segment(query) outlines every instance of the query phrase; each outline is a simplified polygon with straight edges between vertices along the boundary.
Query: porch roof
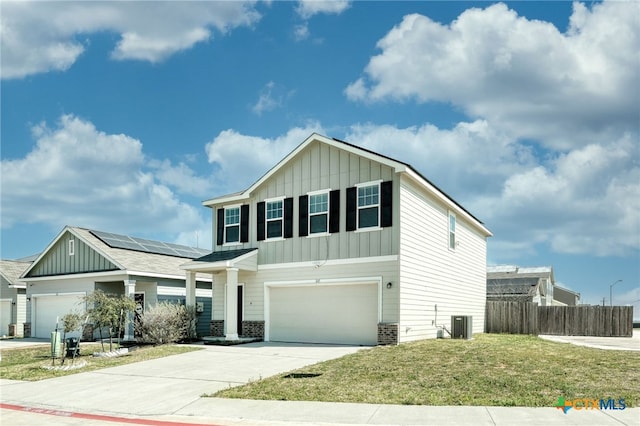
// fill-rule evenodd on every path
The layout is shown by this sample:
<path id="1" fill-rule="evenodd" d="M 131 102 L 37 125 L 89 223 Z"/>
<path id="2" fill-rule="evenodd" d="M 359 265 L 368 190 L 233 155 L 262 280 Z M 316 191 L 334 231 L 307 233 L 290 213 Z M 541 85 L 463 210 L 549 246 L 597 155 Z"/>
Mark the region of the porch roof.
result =
<path id="1" fill-rule="evenodd" d="M 216 251 L 196 259 L 192 261 L 181 265 L 181 269 L 197 272 L 212 272 L 221 271 L 230 268 L 237 268 L 241 270 L 257 271 L 257 260 L 258 248 L 241 249 L 222 251 Z"/>

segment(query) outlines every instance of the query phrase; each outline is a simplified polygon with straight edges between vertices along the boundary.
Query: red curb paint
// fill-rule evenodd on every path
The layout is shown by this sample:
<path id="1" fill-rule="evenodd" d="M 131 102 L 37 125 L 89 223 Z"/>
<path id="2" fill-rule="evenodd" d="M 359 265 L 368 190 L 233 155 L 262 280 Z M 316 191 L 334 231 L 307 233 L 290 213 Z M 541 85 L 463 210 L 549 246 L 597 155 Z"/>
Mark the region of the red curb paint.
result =
<path id="1" fill-rule="evenodd" d="M 51 415 L 56 416 L 108 422 L 126 423 L 131 424 L 157 426 L 210 426 L 213 424 L 191 423 L 177 422 L 145 419 L 131 418 L 72 412 L 53 409 L 38 408 L 28 407 L 4 403 L 0 403 L 0 408 L 37 414 Z"/>

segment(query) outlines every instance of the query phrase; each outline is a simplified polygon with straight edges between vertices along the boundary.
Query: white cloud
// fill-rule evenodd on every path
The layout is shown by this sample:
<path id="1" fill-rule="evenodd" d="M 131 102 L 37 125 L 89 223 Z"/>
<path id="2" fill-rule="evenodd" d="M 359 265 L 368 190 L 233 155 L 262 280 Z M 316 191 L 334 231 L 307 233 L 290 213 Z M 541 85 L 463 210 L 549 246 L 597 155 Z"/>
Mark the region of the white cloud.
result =
<path id="1" fill-rule="evenodd" d="M 305 40 L 309 38 L 310 34 L 307 21 L 305 23 L 298 25 L 294 27 L 294 38 L 296 41 L 300 41 Z"/>
<path id="2" fill-rule="evenodd" d="M 157 62 L 164 60 L 176 52 L 190 48 L 197 43 L 210 40 L 213 28 L 223 34 L 239 26 L 250 26 L 261 18 L 254 8 L 255 2 L 233 2 L 3 2 L 0 24 L 2 59 L 1 78 L 19 78 L 32 74 L 54 70 L 63 71 L 69 68 L 85 50 L 85 46 L 77 41 L 76 36 L 100 32 L 115 32 L 121 37 L 111 54 L 112 58 L 120 60 L 130 59 Z"/>
<path id="3" fill-rule="evenodd" d="M 640 106 L 638 97 L 640 81 L 640 20 L 636 3 L 613 1 L 595 4 L 589 9 L 581 3 L 575 3 L 569 30 L 563 34 L 551 23 L 520 17 L 503 4 L 495 4 L 483 9 L 468 9 L 449 25 L 443 25 L 419 14 L 408 15 L 377 44 L 382 53 L 370 59 L 364 74 L 346 88 L 345 93 L 350 99 L 371 102 L 387 100 L 405 100 L 450 102 L 463 108 L 470 116 L 484 118 L 515 137 L 539 139 L 545 146 L 561 149 L 587 145 L 606 138 L 618 138 L 621 130 L 636 129 Z"/>
<path id="4" fill-rule="evenodd" d="M 286 134 L 275 138 L 266 138 L 243 135 L 231 129 L 223 131 L 204 147 L 208 156 L 208 161 L 216 166 L 214 174 L 218 188 L 223 188 L 231 192 L 243 190 L 247 188 L 274 166 L 314 132 L 322 133 L 322 128 L 319 123 L 309 123 L 304 128 L 298 127 L 290 129 Z"/>
<path id="5" fill-rule="evenodd" d="M 154 174 L 157 180 L 161 183 L 175 189 L 178 193 L 196 196 L 203 198 L 210 197 L 214 187 L 213 182 L 210 178 L 198 176 L 195 173 L 186 163 L 180 162 L 174 166 L 170 160 L 150 160 L 148 166 L 154 170 Z"/>
<path id="6" fill-rule="evenodd" d="M 327 14 L 340 14 L 350 7 L 350 1 L 344 0 L 299 0 L 296 10 L 299 15 L 304 19 L 308 19 L 313 16 L 320 13 Z"/>
<path id="7" fill-rule="evenodd" d="M 252 110 L 255 114 L 260 115 L 265 111 L 269 111 L 273 110 L 282 105 L 282 100 L 280 97 L 274 98 L 274 93 L 273 95 L 275 84 L 273 81 L 269 81 L 261 91 L 259 98 L 255 105 L 252 108 Z"/>
<path id="8" fill-rule="evenodd" d="M 53 129 L 43 123 L 32 128 L 36 145 L 23 159 L 3 160 L 0 164 L 2 191 L 2 228 L 9 228 L 19 223 L 44 223 L 54 228 L 60 228 L 64 225 L 75 225 L 126 233 L 152 233 L 163 232 L 176 235 L 186 230 L 203 228 L 205 223 L 197 208 L 182 202 L 170 188 L 158 182 L 152 174 L 145 170 L 145 158 L 140 141 L 122 134 L 107 134 L 96 129 L 92 123 L 70 115 L 64 115 Z"/>
<path id="9" fill-rule="evenodd" d="M 640 251 L 640 161 L 640 148 L 629 134 L 611 144 L 603 145 L 593 144 L 561 155 L 545 164 L 541 164 L 510 176 L 506 179 L 502 191 L 495 195 L 485 193 L 476 201 L 477 205 L 500 230 L 502 239 L 529 241 L 535 244 L 543 242 L 559 253 L 606 255 L 626 255 Z"/>

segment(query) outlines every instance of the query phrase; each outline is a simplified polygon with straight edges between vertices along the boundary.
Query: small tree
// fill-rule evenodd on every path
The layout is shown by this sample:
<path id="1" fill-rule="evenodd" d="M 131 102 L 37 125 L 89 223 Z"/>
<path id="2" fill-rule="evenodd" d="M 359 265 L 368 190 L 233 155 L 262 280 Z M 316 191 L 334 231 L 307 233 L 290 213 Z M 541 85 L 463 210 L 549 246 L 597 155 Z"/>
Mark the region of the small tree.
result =
<path id="1" fill-rule="evenodd" d="M 102 348 L 104 352 L 103 333 L 103 328 L 108 329 L 109 343 L 109 350 L 113 351 L 113 338 L 114 330 L 119 337 L 122 324 L 122 317 L 135 310 L 135 302 L 130 298 L 123 295 L 107 294 L 100 290 L 97 290 L 92 293 L 85 296 L 85 301 L 93 306 L 87 311 L 95 328 L 98 326 Z"/>
<path id="2" fill-rule="evenodd" d="M 83 319 L 78 313 L 74 312 L 69 312 L 61 318 L 63 326 L 62 352 L 62 358 L 61 365 L 64 365 L 65 358 L 64 353 L 65 353 L 66 337 L 67 333 L 77 330 L 82 327 L 83 323 Z"/>

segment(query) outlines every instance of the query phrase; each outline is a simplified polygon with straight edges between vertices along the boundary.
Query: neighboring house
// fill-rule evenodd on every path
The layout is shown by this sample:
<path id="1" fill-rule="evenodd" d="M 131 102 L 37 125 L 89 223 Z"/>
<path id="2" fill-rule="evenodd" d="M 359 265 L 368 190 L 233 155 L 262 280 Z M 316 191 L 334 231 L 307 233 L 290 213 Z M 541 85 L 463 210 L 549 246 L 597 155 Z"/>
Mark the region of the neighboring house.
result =
<path id="1" fill-rule="evenodd" d="M 56 326 L 57 319 L 70 312 L 84 313 L 86 307 L 82 297 L 96 290 L 114 294 L 124 294 L 135 299 L 140 309 L 144 310 L 160 301 L 175 301 L 184 303 L 186 297 L 185 276 L 179 265 L 210 251 L 81 228 L 67 226 L 60 233 L 26 270 L 22 275 L 20 281 L 26 284 L 27 320 L 25 335 L 47 339 Z M 198 334 L 209 335 L 209 322 L 211 306 L 211 280 L 209 276 L 198 276 L 193 296 L 198 302 Z M 132 330 L 130 326 L 125 337 L 131 338 Z"/>
<path id="2" fill-rule="evenodd" d="M 576 305 L 579 299 L 579 294 L 556 285 L 554 275 L 553 268 L 549 266 L 537 267 L 520 267 L 513 265 L 487 266 L 487 301 L 493 301 L 500 300 L 530 302 L 537 303 L 541 306 L 566 305 Z"/>
<path id="3" fill-rule="evenodd" d="M 561 287 L 557 285 L 554 285 L 554 305 L 558 305 L 575 306 L 579 304 L 580 298 L 580 293 L 575 292 L 571 290 Z"/>
<path id="4" fill-rule="evenodd" d="M 24 324 L 26 321 L 26 287 L 24 283 L 18 281 L 19 278 L 30 265 L 30 261 L 10 260 L 0 260 L 0 336 L 24 336 Z"/>
<path id="5" fill-rule="evenodd" d="M 392 344 L 436 337 L 441 326 L 450 327 L 452 315 L 472 315 L 473 333 L 483 332 L 486 294 L 486 238 L 493 235 L 478 219 L 407 164 L 338 140 L 313 134 L 256 182 L 241 192 L 205 201 L 203 205 L 212 209 L 214 252 L 182 266 L 187 272 L 187 288 L 193 287 L 196 273 L 210 273 L 213 278 L 213 299 L 212 335 L 234 340 L 241 336 L 262 338 L 267 341 L 277 341 L 375 345 Z"/>

